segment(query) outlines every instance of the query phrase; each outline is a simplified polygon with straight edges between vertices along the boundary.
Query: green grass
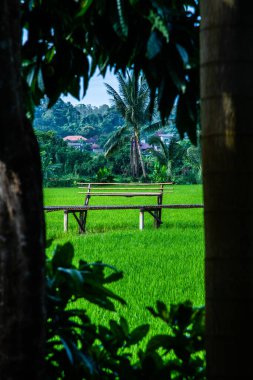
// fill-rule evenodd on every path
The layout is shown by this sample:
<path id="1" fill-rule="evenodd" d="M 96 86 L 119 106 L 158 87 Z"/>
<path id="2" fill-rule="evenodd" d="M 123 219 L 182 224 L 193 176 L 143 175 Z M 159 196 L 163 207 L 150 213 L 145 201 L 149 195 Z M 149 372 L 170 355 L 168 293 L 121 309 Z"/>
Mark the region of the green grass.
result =
<path id="1" fill-rule="evenodd" d="M 121 314 L 128 320 L 131 329 L 143 323 L 151 323 L 151 335 L 163 332 L 164 327 L 161 322 L 154 319 L 146 309 L 146 306 L 154 306 L 157 299 L 163 301 L 168 305 L 189 299 L 197 306 L 204 305 L 204 247 L 203 224 L 203 209 L 190 209 L 174 210 L 162 210 L 163 218 L 163 223 L 160 229 L 154 229 L 152 217 L 145 214 L 145 227 L 143 231 L 138 230 L 139 214 L 138 210 L 116 211 L 95 211 L 88 213 L 87 234 L 79 235 L 76 221 L 70 216 L 68 233 L 63 233 L 63 212 L 46 213 L 47 239 L 54 238 L 54 244 L 69 241 L 74 245 L 76 260 L 83 259 L 89 262 L 100 261 L 114 266 L 124 272 L 124 279 L 110 286 L 111 289 L 127 301 L 127 306 L 116 305 L 117 313 L 107 312 L 93 305 L 87 305 L 91 319 L 97 323 L 107 324 L 109 319 L 118 319 Z M 44 189 L 44 205 L 77 205 L 83 203 L 83 195 L 78 194 L 78 190 L 74 188 L 58 189 Z M 164 195 L 164 203 L 202 203 L 202 188 L 199 184 L 189 186 L 174 186 L 173 193 Z M 93 197 L 89 204 L 148 204 L 156 201 L 139 197 L 134 198 L 100 197 Z"/>

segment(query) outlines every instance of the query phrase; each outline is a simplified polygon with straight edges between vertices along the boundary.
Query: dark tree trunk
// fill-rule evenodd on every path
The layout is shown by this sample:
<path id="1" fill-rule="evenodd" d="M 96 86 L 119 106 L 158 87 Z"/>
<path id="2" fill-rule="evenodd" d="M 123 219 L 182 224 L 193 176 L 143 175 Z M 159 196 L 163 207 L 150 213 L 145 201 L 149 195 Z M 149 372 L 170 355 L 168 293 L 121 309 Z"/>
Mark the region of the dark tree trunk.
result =
<path id="1" fill-rule="evenodd" d="M 201 111 L 205 216 L 206 266 L 206 339 L 208 379 L 250 379 L 253 375 L 252 365 L 253 277 L 253 132 L 252 106 L 253 102 L 253 7 L 252 2 L 211 0 L 200 1 L 201 12 Z"/>
<path id="2" fill-rule="evenodd" d="M 26 119 L 21 85 L 20 70 L 21 65 L 20 52 L 20 39 L 19 0 L 3 0 L 1 4 L 0 21 L 0 118 L 1 122 L 0 151 L 0 377 L 7 380 L 18 379 L 44 379 L 43 373 L 44 341 L 45 337 L 44 304 L 44 227 L 41 172 L 38 147 L 31 125 Z"/>

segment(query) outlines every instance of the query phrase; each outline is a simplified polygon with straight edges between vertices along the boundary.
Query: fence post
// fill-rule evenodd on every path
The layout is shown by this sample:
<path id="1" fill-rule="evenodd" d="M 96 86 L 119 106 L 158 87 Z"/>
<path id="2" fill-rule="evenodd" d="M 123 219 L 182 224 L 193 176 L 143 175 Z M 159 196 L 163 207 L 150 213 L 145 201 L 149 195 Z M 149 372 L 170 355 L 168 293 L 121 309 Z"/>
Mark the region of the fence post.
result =
<path id="1" fill-rule="evenodd" d="M 64 232 L 67 232 L 68 230 L 68 211 L 65 210 L 64 213 Z"/>
<path id="2" fill-rule="evenodd" d="M 139 221 L 139 229 L 142 230 L 144 229 L 144 210 L 140 210 Z"/>

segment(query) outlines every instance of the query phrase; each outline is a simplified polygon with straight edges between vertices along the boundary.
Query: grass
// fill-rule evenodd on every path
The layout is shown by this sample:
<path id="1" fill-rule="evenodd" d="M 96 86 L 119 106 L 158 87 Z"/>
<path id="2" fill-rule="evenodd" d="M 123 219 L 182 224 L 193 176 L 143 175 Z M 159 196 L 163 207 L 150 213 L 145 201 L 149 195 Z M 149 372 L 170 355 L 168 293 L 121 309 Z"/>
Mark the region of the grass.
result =
<path id="1" fill-rule="evenodd" d="M 46 213 L 47 239 L 54 238 L 54 244 L 70 241 L 75 249 L 76 260 L 83 259 L 89 262 L 100 261 L 114 266 L 124 272 L 124 278 L 115 284 L 111 284 L 110 288 L 127 301 L 127 306 L 116 305 L 117 313 L 107 312 L 91 304 L 85 305 L 93 322 L 107 325 L 110 318 L 118 320 L 120 315 L 124 316 L 128 321 L 131 328 L 147 322 L 151 325 L 151 335 L 163 332 L 163 326 L 160 321 L 155 320 L 146 309 L 146 306 L 155 306 L 156 300 L 161 300 L 168 305 L 191 299 L 194 305 L 199 306 L 204 304 L 204 254 L 203 209 L 190 209 L 174 210 L 163 210 L 163 225 L 157 230 L 153 228 L 153 219 L 150 215 L 145 216 L 145 227 L 143 231 L 138 231 L 138 222 L 139 214 L 138 210 L 116 211 L 93 211 L 88 214 L 87 234 L 79 235 L 76 221 L 70 216 L 68 233 L 63 233 L 63 212 Z M 44 189 L 44 205 L 77 205 L 83 203 L 83 196 L 74 188 Z M 174 186 L 173 193 L 164 195 L 164 203 L 202 203 L 202 187 L 198 185 Z M 147 204 L 153 201 L 140 198 L 117 198 L 93 197 L 89 204 Z"/>

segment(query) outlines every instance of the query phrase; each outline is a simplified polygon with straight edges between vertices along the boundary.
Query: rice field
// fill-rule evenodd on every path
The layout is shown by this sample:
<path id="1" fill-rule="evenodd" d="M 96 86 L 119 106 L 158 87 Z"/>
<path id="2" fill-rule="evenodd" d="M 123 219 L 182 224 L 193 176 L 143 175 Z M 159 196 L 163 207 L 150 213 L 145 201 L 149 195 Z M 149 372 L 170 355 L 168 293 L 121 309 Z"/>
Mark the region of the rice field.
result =
<path id="1" fill-rule="evenodd" d="M 203 209 L 162 210 L 163 223 L 159 230 L 153 228 L 153 218 L 149 215 L 145 215 L 145 227 L 143 231 L 138 230 L 139 218 L 139 210 L 95 211 L 88 213 L 87 226 L 87 233 L 79 236 L 77 224 L 73 216 L 69 216 L 69 232 L 63 232 L 63 212 L 46 213 L 47 239 L 54 239 L 54 243 L 49 249 L 49 255 L 55 244 L 62 244 L 70 240 L 74 247 L 76 260 L 82 259 L 89 262 L 100 261 L 111 265 L 124 272 L 123 279 L 110 285 L 110 289 L 126 300 L 128 306 L 122 306 L 116 303 L 116 312 L 108 312 L 96 306 L 89 304 L 84 305 L 94 323 L 107 325 L 110 318 L 118 320 L 121 315 L 128 320 L 130 327 L 134 328 L 143 323 L 148 323 L 152 326 L 149 335 L 162 333 L 164 327 L 161 322 L 154 319 L 147 310 L 145 306 L 155 306 L 156 300 L 161 300 L 168 305 L 191 299 L 194 305 L 199 306 L 204 304 L 204 245 L 203 222 Z M 46 188 L 44 192 L 44 205 L 78 205 L 83 204 L 83 195 L 78 193 L 77 188 Z M 201 185 L 178 185 L 173 187 L 173 192 L 165 195 L 163 203 L 203 203 Z M 90 204 L 149 204 L 153 201 L 142 198 L 92 197 Z"/>

